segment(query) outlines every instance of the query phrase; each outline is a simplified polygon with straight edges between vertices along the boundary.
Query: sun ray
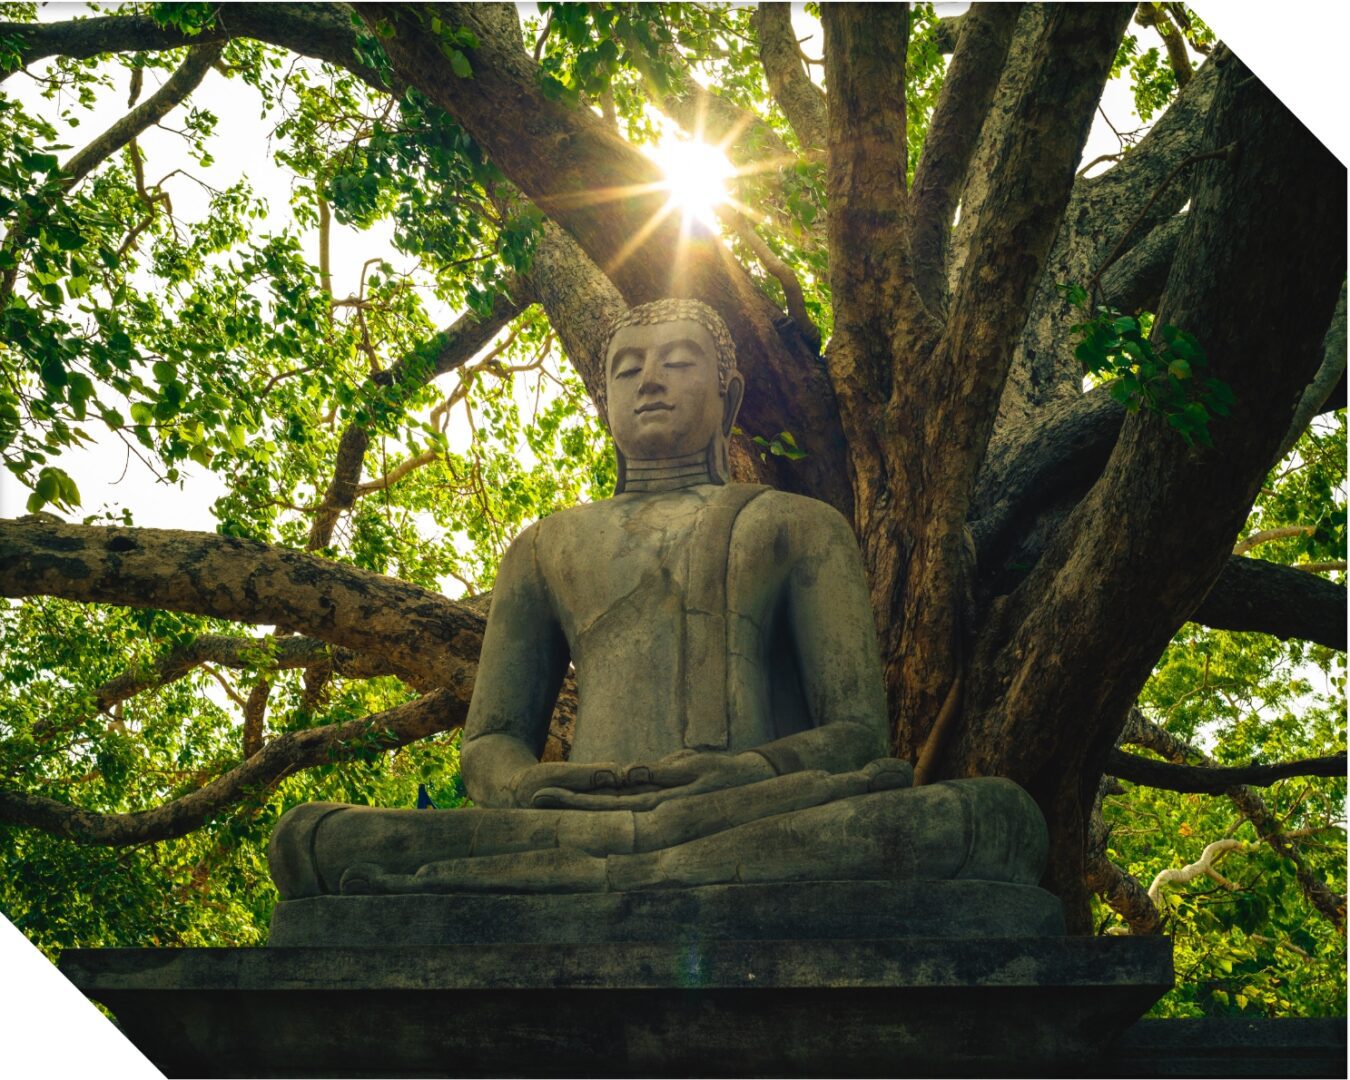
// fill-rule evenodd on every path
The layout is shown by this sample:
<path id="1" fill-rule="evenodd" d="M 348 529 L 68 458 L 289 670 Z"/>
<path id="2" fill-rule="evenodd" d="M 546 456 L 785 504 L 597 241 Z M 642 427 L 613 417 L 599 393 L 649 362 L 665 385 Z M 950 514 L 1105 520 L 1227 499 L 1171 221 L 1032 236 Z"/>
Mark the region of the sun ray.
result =
<path id="1" fill-rule="evenodd" d="M 737 172 L 720 148 L 698 140 L 667 137 L 648 152 L 662 169 L 669 194 L 668 205 L 682 214 L 683 231 L 687 232 L 694 220 L 713 232 L 717 229 L 717 207 L 728 200 L 727 184 Z"/>

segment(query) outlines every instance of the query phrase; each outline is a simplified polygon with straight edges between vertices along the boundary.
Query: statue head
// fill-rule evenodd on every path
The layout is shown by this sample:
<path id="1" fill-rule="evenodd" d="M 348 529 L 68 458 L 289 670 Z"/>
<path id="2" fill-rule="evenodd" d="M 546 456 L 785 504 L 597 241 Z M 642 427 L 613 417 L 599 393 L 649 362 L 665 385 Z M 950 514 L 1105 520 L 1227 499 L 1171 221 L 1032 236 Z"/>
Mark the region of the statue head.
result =
<path id="1" fill-rule="evenodd" d="M 696 300 L 667 299 L 631 308 L 612 325 L 605 357 L 607 412 L 618 459 L 617 495 L 625 490 L 629 461 L 688 459 L 702 455 L 710 483 L 728 482 L 727 444 L 743 394 L 743 379 L 736 369 L 733 342 L 724 322 L 712 308 Z"/>

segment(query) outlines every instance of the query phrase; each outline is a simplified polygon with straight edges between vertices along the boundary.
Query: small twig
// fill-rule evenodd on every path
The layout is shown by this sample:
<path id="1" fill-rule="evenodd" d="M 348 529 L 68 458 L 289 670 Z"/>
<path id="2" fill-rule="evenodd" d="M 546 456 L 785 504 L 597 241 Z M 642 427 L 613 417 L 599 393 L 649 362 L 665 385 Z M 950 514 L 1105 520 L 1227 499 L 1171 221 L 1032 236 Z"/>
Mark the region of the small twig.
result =
<path id="1" fill-rule="evenodd" d="M 533 52 L 533 58 L 536 65 L 540 62 L 544 45 L 552 29 L 553 17 L 553 12 L 549 11 L 544 26 L 536 41 Z"/>
<path id="2" fill-rule="evenodd" d="M 1233 555 L 1243 555 L 1252 549 L 1262 544 L 1276 540 L 1298 536 L 1312 536 L 1316 531 L 1316 526 L 1308 525 L 1291 525 L 1270 528 L 1253 533 L 1236 544 L 1233 550 Z"/>
<path id="3" fill-rule="evenodd" d="M 1140 212 L 1127 228 L 1103 263 L 1090 280 L 1088 288 L 1089 294 L 1095 296 L 1103 274 L 1124 252 L 1124 245 L 1135 230 L 1146 218 L 1153 207 L 1175 178 L 1189 166 L 1208 160 L 1227 160 L 1236 148 L 1236 142 L 1219 149 L 1190 156 L 1178 164 L 1161 183 Z"/>

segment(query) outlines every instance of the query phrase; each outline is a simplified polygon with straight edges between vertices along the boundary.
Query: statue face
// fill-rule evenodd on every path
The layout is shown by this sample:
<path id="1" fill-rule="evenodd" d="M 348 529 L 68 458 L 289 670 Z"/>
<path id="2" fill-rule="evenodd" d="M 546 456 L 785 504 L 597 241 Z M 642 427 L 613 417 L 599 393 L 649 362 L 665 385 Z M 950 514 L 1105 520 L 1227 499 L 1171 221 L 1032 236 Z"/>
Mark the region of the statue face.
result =
<path id="1" fill-rule="evenodd" d="M 685 319 L 656 324 L 628 326 L 616 331 L 606 358 L 609 422 L 614 440 L 624 454 L 633 458 L 677 457 L 702 451 L 717 436 L 723 421 L 723 402 L 718 383 L 716 347 L 712 337 L 698 322 Z"/>

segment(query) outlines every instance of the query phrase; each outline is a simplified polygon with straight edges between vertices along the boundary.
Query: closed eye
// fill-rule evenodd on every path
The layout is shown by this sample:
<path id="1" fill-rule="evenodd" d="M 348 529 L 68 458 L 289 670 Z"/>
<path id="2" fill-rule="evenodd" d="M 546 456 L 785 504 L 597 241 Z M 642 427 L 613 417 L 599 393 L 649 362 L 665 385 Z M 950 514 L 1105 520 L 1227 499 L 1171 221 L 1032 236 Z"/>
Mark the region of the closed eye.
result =
<path id="1" fill-rule="evenodd" d="M 641 368 L 633 368 L 623 369 L 616 372 L 613 377 L 616 379 L 622 379 L 635 376 L 640 373 Z"/>

